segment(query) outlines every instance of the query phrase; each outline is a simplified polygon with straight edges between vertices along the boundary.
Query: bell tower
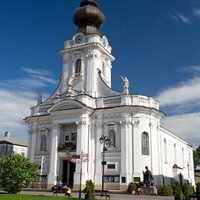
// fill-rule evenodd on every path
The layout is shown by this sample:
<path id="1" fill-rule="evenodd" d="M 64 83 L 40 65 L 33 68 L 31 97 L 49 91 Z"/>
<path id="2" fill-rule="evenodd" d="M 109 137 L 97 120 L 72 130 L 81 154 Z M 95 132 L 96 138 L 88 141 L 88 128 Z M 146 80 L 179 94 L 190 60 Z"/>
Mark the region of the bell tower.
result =
<path id="1" fill-rule="evenodd" d="M 99 80 L 101 80 L 109 87 L 111 87 L 111 64 L 114 58 L 111 54 L 111 48 L 106 37 L 101 35 L 100 29 L 105 19 L 104 15 L 99 8 L 99 7 L 95 0 L 82 0 L 79 7 L 76 9 L 73 20 L 75 24 L 78 28 L 77 32 L 71 39 L 64 42 L 64 49 L 59 52 L 63 58 L 63 68 L 62 79 L 59 90 L 62 94 L 67 92 L 67 84 L 69 80 L 73 80 L 73 94 L 78 93 L 84 93 L 89 95 L 93 97 L 99 97 L 98 89 L 99 85 Z"/>

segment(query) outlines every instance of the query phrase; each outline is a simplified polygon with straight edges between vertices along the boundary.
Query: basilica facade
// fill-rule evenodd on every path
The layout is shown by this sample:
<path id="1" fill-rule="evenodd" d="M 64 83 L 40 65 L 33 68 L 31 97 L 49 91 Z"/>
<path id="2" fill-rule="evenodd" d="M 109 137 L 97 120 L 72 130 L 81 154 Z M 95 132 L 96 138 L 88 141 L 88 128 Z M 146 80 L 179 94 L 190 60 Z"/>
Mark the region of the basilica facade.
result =
<path id="1" fill-rule="evenodd" d="M 121 92 L 111 89 L 111 74 L 112 64 L 115 59 L 111 52 L 112 48 L 109 44 L 108 39 L 100 33 L 100 28 L 104 20 L 104 15 L 100 10 L 95 0 L 82 0 L 75 13 L 73 20 L 78 30 L 73 36 L 64 42 L 64 48 L 59 52 L 63 59 L 63 69 L 60 82 L 54 93 L 45 101 L 39 96 L 37 105 L 31 108 L 31 114 L 26 119 L 29 128 L 28 133 L 29 137 L 28 142 L 28 155 L 31 161 L 40 164 L 43 172 L 39 171 L 41 186 L 48 188 L 60 181 L 74 188 L 79 188 L 80 178 L 80 172 L 82 171 L 81 185 L 84 186 L 86 180 L 91 179 L 94 183 L 96 189 L 101 189 L 102 179 L 102 164 L 104 165 L 104 175 L 105 189 L 116 189 L 125 190 L 130 182 L 134 181 L 138 182 L 143 181 L 143 172 L 146 165 L 153 174 L 155 185 L 161 185 L 171 181 L 173 178 L 179 180 L 179 174 L 181 173 L 184 180 L 187 180 L 194 185 L 193 155 L 193 148 L 184 140 L 162 127 L 160 123 L 161 118 L 165 116 L 163 112 L 159 110 L 159 102 L 151 97 L 140 95 L 129 94 L 128 88 L 129 84 L 127 77 L 122 79 L 123 89 Z M 82 164 L 71 162 L 71 158 L 75 155 L 80 155 L 82 152 L 88 155 L 88 160 Z M 102 135 L 106 136 L 109 140 L 107 148 L 103 149 L 103 145 L 99 141 Z M 105 150 L 105 162 L 102 163 L 102 150 Z"/>

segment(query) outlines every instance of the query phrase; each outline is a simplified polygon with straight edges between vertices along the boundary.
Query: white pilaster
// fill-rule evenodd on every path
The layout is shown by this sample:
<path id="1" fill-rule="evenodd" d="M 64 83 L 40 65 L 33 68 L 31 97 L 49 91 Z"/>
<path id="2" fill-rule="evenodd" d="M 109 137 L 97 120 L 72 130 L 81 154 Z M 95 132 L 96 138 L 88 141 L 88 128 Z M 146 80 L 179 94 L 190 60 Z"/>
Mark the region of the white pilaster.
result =
<path id="1" fill-rule="evenodd" d="M 91 122 L 91 124 L 89 128 L 89 150 L 88 154 L 89 152 L 89 156 L 88 171 L 91 173 L 88 173 L 88 179 L 90 179 L 94 182 L 95 167 L 95 163 L 96 155 L 95 157 L 96 150 L 95 135 L 96 135 L 95 132 L 95 124 Z"/>
<path id="2" fill-rule="evenodd" d="M 48 178 L 48 187 L 52 187 L 51 186 L 56 184 L 57 180 L 57 153 L 58 139 L 59 129 L 59 125 L 57 124 L 53 124 L 52 130 L 51 133 L 51 142 L 50 159 L 50 168 Z"/>
<path id="3" fill-rule="evenodd" d="M 97 69 L 100 69 L 101 63 L 100 54 L 98 50 L 91 50 L 88 52 L 87 59 L 87 64 L 86 62 L 87 68 L 86 86 L 86 93 L 87 93 L 95 97 L 97 96 L 97 79 L 98 73 Z"/>
<path id="4" fill-rule="evenodd" d="M 132 156 L 132 135 L 131 122 L 129 118 L 130 117 L 124 117 L 122 122 L 121 125 L 121 166 L 120 181 L 120 185 L 121 189 L 125 188 L 132 180 L 132 167 L 133 169 L 132 163 L 133 165 Z M 125 181 L 126 182 L 122 183 L 122 179 L 124 179 L 125 177 Z"/>
<path id="5" fill-rule="evenodd" d="M 111 62 L 109 59 L 108 63 L 108 67 L 107 65 L 106 72 L 107 73 L 106 76 L 107 74 L 108 86 L 111 87 L 111 73 L 112 65 L 111 67 Z"/>
<path id="6" fill-rule="evenodd" d="M 31 142 L 30 143 L 30 151 L 29 149 L 30 162 L 34 162 L 35 160 L 35 155 L 36 141 L 36 136 L 37 130 L 35 127 L 30 133 Z"/>
<path id="7" fill-rule="evenodd" d="M 68 77 L 72 75 L 72 68 L 73 64 L 72 59 L 73 61 L 72 56 L 73 55 L 65 54 L 63 58 L 63 66 L 62 81 L 62 88 L 61 93 L 65 92 L 67 88 L 66 89 L 67 85 Z"/>
<path id="8" fill-rule="evenodd" d="M 77 149 L 76 153 L 77 155 L 81 154 L 81 152 L 85 153 L 89 153 L 88 150 L 89 143 L 88 139 L 89 135 L 89 128 L 90 124 L 88 120 L 89 119 L 87 114 L 86 114 L 84 115 L 83 115 L 80 122 L 78 122 L 77 131 Z M 81 185 L 84 185 L 86 181 L 88 178 L 88 162 L 83 162 L 82 165 L 82 181 Z M 80 183 L 80 174 L 81 164 L 76 164 L 76 171 L 75 173 L 74 184 L 77 185 Z M 90 160 L 90 157 L 89 158 Z"/>
<path id="9" fill-rule="evenodd" d="M 30 127 L 29 126 L 28 133 L 28 142 L 27 155 L 28 158 L 29 156 L 29 160 L 31 158 L 30 155 L 31 150 L 30 152 L 31 149 L 31 141 L 32 131 Z"/>
<path id="10" fill-rule="evenodd" d="M 95 184 L 97 185 L 101 185 L 102 179 L 102 166 L 101 161 L 102 163 L 101 150 L 101 145 L 99 141 L 99 139 L 103 133 L 102 132 L 102 121 L 100 121 L 95 124 L 96 126 L 96 157 L 95 164 L 96 162 L 95 171 Z"/>
<path id="11" fill-rule="evenodd" d="M 140 158 L 141 158 L 141 150 L 142 152 L 141 145 L 141 132 L 139 127 L 141 122 L 139 118 L 134 118 L 136 119 L 133 119 L 134 138 L 134 151 L 133 149 L 134 153 L 134 172 L 133 176 L 135 177 L 142 178 L 141 175 L 141 173 L 143 169 L 143 167 L 141 163 L 141 159 L 137 159 Z M 142 182 L 142 179 L 141 180 Z"/>

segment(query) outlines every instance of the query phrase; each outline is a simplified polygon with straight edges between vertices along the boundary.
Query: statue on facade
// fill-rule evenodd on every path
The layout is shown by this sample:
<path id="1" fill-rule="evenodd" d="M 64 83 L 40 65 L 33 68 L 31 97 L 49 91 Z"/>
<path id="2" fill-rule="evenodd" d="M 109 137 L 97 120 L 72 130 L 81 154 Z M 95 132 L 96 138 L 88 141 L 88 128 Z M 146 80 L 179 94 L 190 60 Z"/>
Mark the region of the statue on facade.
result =
<path id="1" fill-rule="evenodd" d="M 69 95 L 69 96 L 73 94 L 73 84 L 74 76 L 72 75 L 70 76 L 69 77 L 67 83 L 67 94 L 65 95 Z"/>
<path id="2" fill-rule="evenodd" d="M 144 184 L 147 186 L 152 186 L 153 184 L 153 177 L 151 172 L 146 165 L 145 169 L 146 169 L 145 173 L 143 170 L 143 174 Z"/>
<path id="3" fill-rule="evenodd" d="M 123 81 L 123 93 L 128 94 L 129 92 L 129 82 L 127 77 L 122 77 L 121 75 L 121 77 Z"/>
<path id="4" fill-rule="evenodd" d="M 68 79 L 67 86 L 70 87 L 71 86 L 72 88 L 73 84 L 73 80 L 74 78 L 72 74 L 71 77 L 70 75 Z"/>
<path id="5" fill-rule="evenodd" d="M 56 92 L 55 99 L 60 99 L 60 95 L 61 97 L 60 92 L 59 90 Z"/>
<path id="6" fill-rule="evenodd" d="M 38 92 L 37 103 L 37 105 L 41 105 L 42 103 L 42 94 Z"/>

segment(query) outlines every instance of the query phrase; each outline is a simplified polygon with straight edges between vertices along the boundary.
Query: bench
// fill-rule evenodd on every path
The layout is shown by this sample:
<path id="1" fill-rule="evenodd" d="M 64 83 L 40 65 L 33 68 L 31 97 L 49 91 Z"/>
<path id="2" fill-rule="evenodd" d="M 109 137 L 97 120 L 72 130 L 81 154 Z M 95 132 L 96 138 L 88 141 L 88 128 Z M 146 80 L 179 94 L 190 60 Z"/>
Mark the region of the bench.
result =
<path id="1" fill-rule="evenodd" d="M 95 190 L 95 196 L 105 197 L 106 200 L 109 199 L 110 200 L 110 195 L 107 193 L 110 191 L 106 190 L 101 191 L 103 190 Z"/>
<path id="2" fill-rule="evenodd" d="M 200 200 L 200 196 L 198 195 L 199 196 L 195 195 L 191 195 L 190 197 L 189 195 L 189 199 L 192 200 Z"/>
<path id="3" fill-rule="evenodd" d="M 54 194 L 52 195 L 55 196 L 56 195 L 57 197 L 57 193 L 64 193 L 66 197 L 67 193 L 66 194 L 67 189 L 68 188 L 66 188 L 52 187 L 50 191 Z"/>

